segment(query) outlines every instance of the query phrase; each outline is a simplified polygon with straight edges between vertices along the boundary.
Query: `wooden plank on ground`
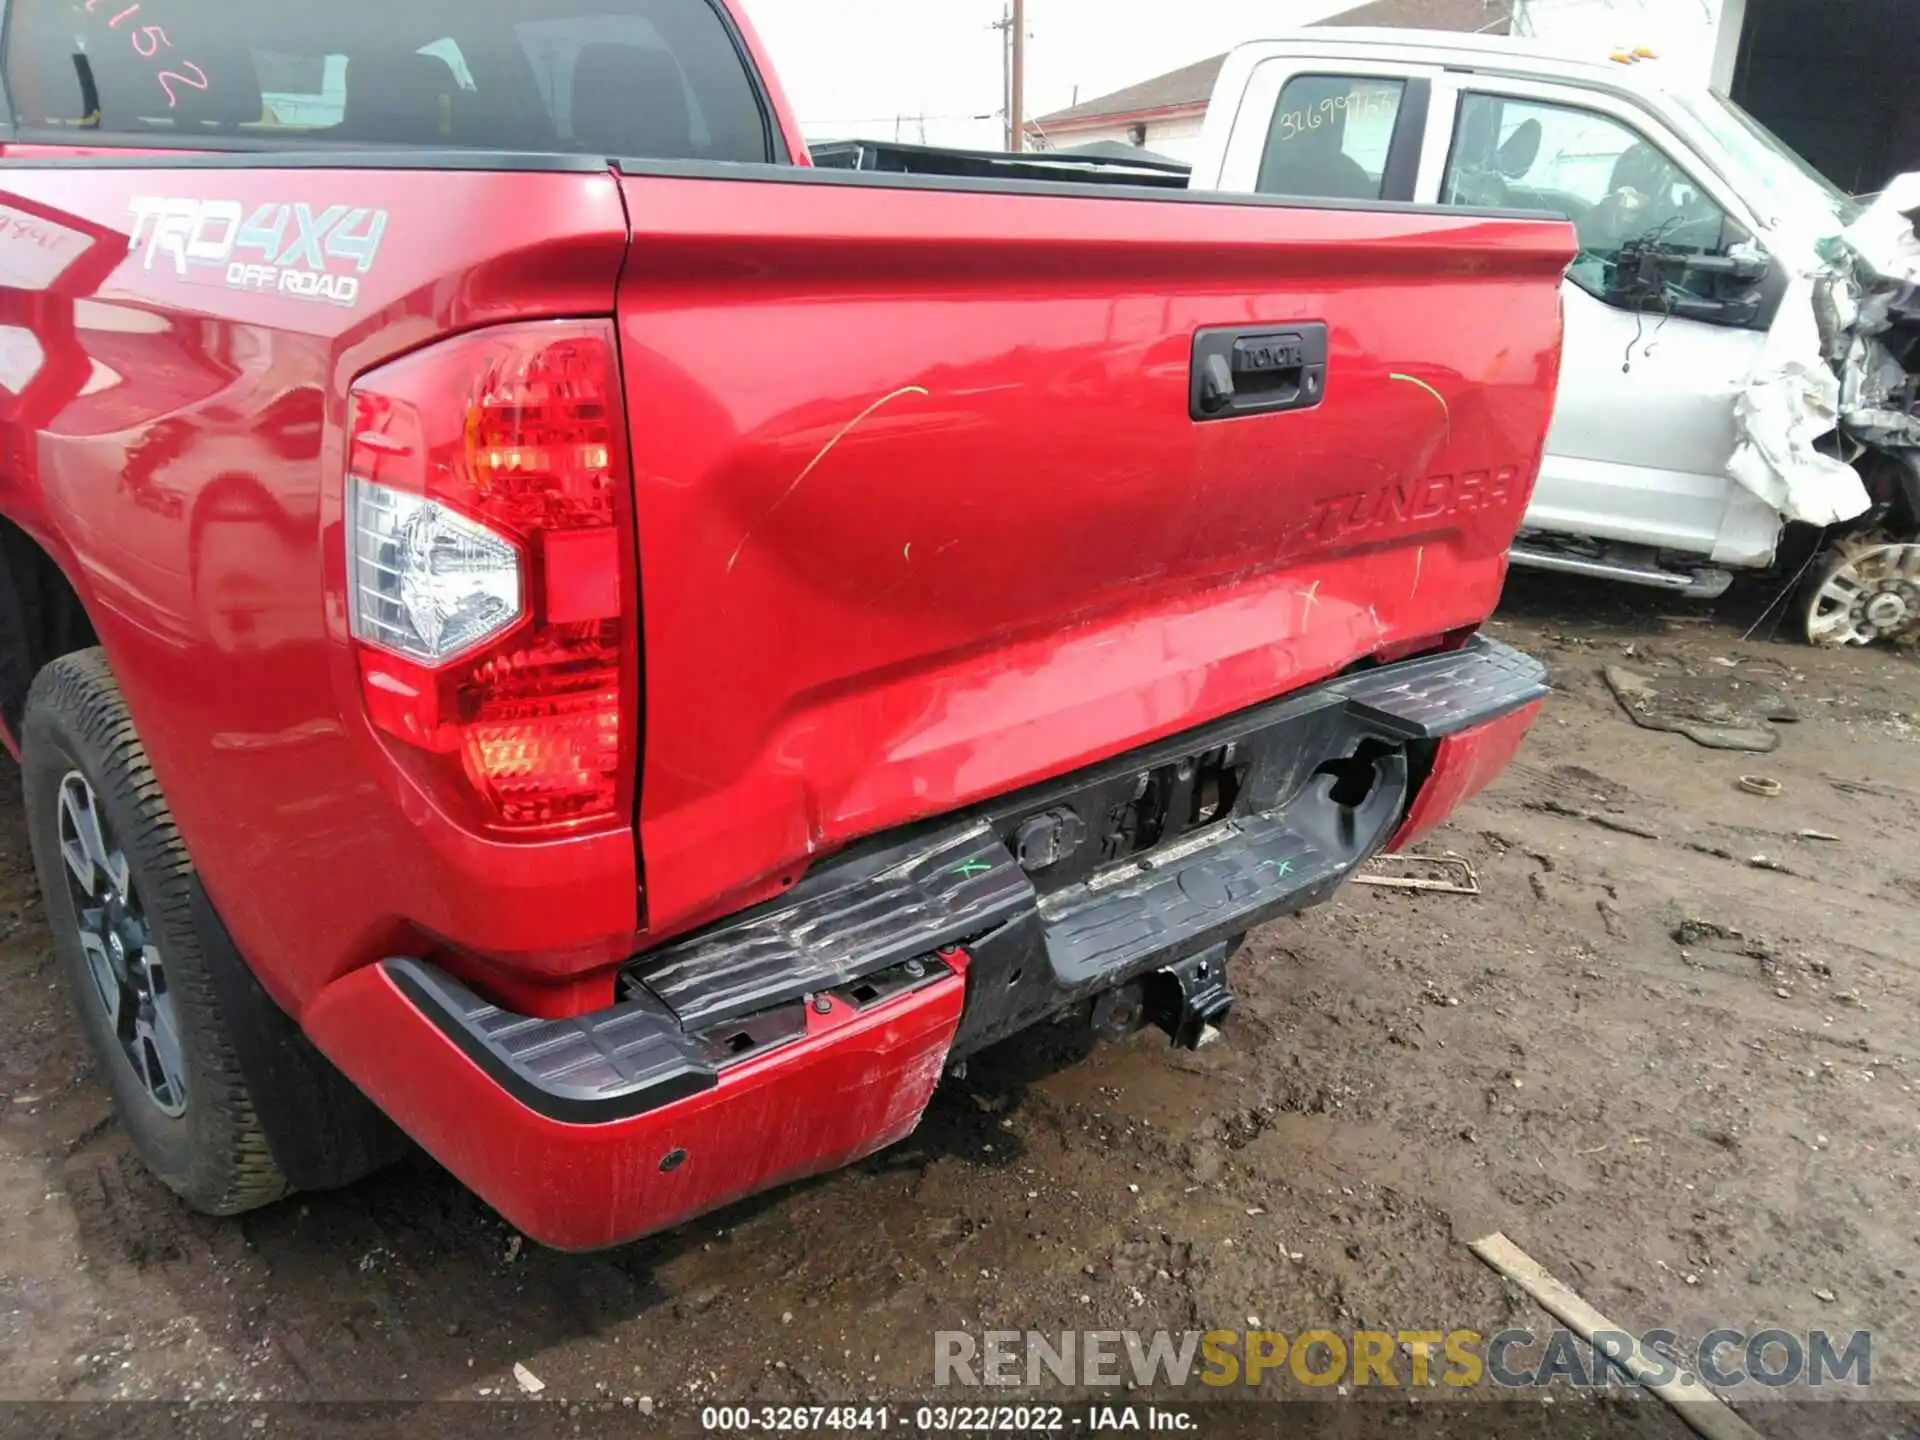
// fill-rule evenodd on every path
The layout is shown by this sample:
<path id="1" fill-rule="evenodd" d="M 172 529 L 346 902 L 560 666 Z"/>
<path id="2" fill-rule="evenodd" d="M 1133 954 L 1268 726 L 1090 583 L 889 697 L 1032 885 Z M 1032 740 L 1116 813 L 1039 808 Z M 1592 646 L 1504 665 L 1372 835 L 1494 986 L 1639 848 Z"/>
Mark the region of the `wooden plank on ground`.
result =
<path id="1" fill-rule="evenodd" d="M 1672 1408 L 1677 1417 L 1704 1440 L 1762 1440 L 1761 1436 L 1697 1377 L 1657 1379 L 1658 1372 L 1673 1368 L 1667 1361 L 1649 1357 L 1634 1339 L 1618 1361 L 1637 1382 Z M 1521 1288 L 1555 1318 L 1590 1343 L 1597 1332 L 1625 1333 L 1498 1231 L 1468 1244 L 1474 1255 Z"/>

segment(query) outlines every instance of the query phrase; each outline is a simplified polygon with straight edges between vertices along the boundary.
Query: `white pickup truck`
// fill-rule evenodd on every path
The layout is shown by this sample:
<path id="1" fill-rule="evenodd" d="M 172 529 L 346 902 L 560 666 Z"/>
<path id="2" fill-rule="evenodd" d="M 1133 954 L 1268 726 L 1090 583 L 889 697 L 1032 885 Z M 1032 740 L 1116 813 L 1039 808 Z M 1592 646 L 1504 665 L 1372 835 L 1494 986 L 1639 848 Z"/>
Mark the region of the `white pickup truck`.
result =
<path id="1" fill-rule="evenodd" d="M 1920 434 L 1913 369 L 1920 368 L 1919 246 L 1904 210 L 1920 198 L 1907 189 L 1871 211 L 1838 190 L 1731 101 L 1647 61 L 1564 58 L 1504 37 L 1331 27 L 1243 45 L 1230 55 L 1218 79 L 1190 184 L 1192 189 L 1552 211 L 1574 221 L 1582 247 L 1564 282 L 1565 347 L 1558 404 L 1536 492 L 1511 558 L 1515 564 L 1641 583 L 1707 599 L 1725 591 L 1735 570 L 1778 569 L 1797 585 L 1796 624 L 1816 643 L 1920 638 Z M 1880 245 L 1848 245 L 1866 228 Z M 1789 522 L 1808 526 L 1787 544 Z M 1444 378 L 1417 377 L 1444 393 Z"/>

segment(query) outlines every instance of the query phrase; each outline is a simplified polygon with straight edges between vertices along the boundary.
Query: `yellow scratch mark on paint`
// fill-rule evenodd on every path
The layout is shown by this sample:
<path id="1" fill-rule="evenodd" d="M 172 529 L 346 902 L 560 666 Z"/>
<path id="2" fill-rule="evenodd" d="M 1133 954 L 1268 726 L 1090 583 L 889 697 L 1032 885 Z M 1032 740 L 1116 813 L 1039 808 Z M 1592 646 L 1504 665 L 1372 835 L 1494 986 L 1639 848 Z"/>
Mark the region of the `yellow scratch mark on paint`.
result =
<path id="1" fill-rule="evenodd" d="M 909 384 L 880 397 L 852 418 L 830 439 L 765 511 L 758 522 L 744 534 L 726 564 L 726 573 L 731 573 L 757 526 L 766 522 L 798 489 L 811 474 L 851 432 L 878 410 L 892 401 L 907 395 L 927 396 L 929 392 L 923 387 Z"/>
<path id="2" fill-rule="evenodd" d="M 1306 590 L 1297 590 L 1293 593 L 1302 600 L 1301 623 L 1301 634 L 1305 634 L 1310 625 L 1312 611 L 1319 603 L 1318 591 L 1322 582 L 1315 580 Z"/>
<path id="3" fill-rule="evenodd" d="M 1416 550 L 1412 588 L 1410 592 L 1410 599 L 1417 595 L 1423 571 L 1424 557 L 1424 546 L 1418 546 Z"/>
<path id="4" fill-rule="evenodd" d="M 1443 394 L 1431 384 L 1417 377 L 1399 372 L 1390 372 L 1388 379 L 1414 385 L 1433 397 L 1441 407 L 1447 426 L 1447 438 L 1450 442 L 1451 426 L 1451 412 L 1449 403 Z"/>

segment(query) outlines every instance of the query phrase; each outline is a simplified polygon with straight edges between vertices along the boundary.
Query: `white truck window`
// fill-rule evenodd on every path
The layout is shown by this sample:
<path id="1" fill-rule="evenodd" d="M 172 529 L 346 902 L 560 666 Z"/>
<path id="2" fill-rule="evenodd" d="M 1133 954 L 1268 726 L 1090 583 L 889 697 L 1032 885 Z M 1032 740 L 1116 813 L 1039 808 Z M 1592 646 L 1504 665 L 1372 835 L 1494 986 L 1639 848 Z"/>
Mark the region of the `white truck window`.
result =
<path id="1" fill-rule="evenodd" d="M 1405 81 L 1374 76 L 1296 75 L 1283 86 L 1270 126 L 1256 186 L 1260 193 L 1315 198 L 1380 200 L 1387 160 L 1405 89 Z"/>
<path id="2" fill-rule="evenodd" d="M 1576 284 L 1605 299 L 1609 272 L 1629 242 L 1648 242 L 1666 250 L 1717 253 L 1724 249 L 1727 216 L 1680 167 L 1631 126 L 1608 115 L 1576 106 L 1490 94 L 1466 93 L 1461 99 L 1441 194 L 1442 203 L 1462 206 L 1531 209 L 1564 215 L 1573 222 L 1582 248 L 1568 275 Z"/>

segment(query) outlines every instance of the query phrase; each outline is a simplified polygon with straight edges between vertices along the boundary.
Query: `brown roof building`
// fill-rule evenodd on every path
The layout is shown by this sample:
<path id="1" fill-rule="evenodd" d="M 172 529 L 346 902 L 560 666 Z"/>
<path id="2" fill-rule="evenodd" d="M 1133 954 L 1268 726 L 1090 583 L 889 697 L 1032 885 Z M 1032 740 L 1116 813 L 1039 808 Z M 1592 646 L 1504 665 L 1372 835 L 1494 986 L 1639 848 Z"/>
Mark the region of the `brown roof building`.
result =
<path id="1" fill-rule="evenodd" d="M 1222 54 L 1035 119 L 1028 127 L 1028 135 L 1055 149 L 1076 144 L 1096 133 L 1137 132 L 1136 144 L 1145 144 L 1155 127 L 1197 128 L 1227 55 Z M 1325 26 L 1377 26 L 1466 32 L 1507 33 L 1506 6 L 1494 0 L 1375 0 L 1315 23 Z"/>

